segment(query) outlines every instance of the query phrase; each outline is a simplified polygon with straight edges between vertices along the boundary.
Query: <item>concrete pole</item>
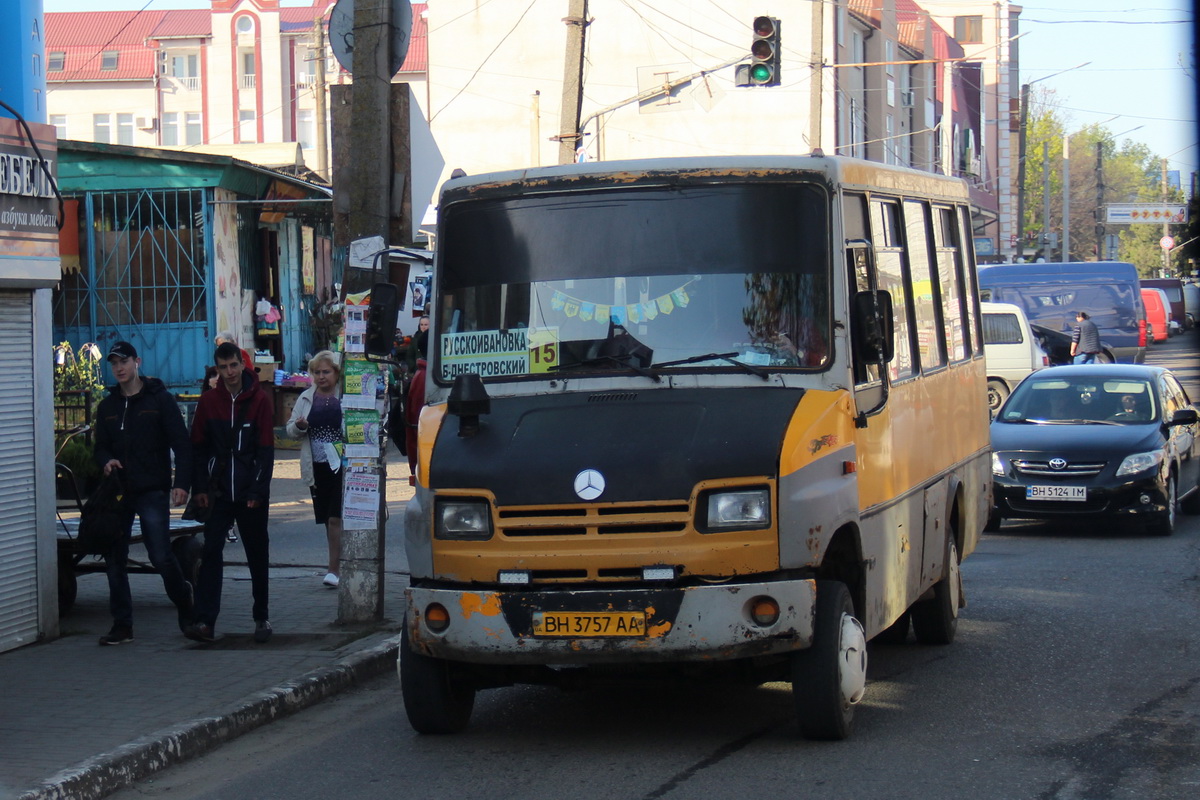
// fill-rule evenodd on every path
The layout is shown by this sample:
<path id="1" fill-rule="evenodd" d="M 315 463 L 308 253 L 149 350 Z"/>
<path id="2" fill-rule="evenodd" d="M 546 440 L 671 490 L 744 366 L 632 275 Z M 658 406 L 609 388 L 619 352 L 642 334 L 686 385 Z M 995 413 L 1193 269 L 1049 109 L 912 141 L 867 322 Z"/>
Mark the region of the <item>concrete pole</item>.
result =
<path id="1" fill-rule="evenodd" d="M 809 138 L 810 150 L 822 149 L 823 103 L 823 77 L 825 70 L 824 35 L 824 2 L 815 2 L 811 4 L 812 54 L 811 60 L 812 74 L 809 84 L 810 103 Z"/>
<path id="2" fill-rule="evenodd" d="M 587 0 L 570 0 L 568 15 L 563 21 L 567 26 L 567 32 L 559 134 L 559 164 L 569 164 L 575 162 L 576 150 L 582 143 L 582 133 L 579 129 L 582 104 L 582 77 L 584 58 L 585 33 L 587 22 Z"/>
<path id="3" fill-rule="evenodd" d="M 1025 83 L 1021 88 L 1018 157 L 1017 199 L 1018 197 L 1017 220 L 1016 226 L 1018 235 L 1016 247 L 1016 259 L 1023 259 L 1025 234 L 1024 225 L 1025 205 L 1026 159 L 1028 112 L 1030 85 Z"/>
<path id="4" fill-rule="evenodd" d="M 353 65 L 351 149 L 355 156 L 350 165 L 348 226 L 351 240 L 377 236 L 389 241 L 393 180 L 391 90 L 391 0 L 357 0 L 355 7 Z M 342 535 L 341 570 L 338 596 L 339 624 L 353 624 L 377 621 L 383 618 L 383 599 L 386 474 L 382 449 L 377 464 L 379 479 L 380 503 L 376 529 L 344 530 Z M 370 271 L 347 267 L 342 294 L 371 286 L 373 279 Z"/>
<path id="5" fill-rule="evenodd" d="M 325 65 L 326 51 L 323 18 L 319 16 L 314 21 L 313 30 L 315 59 L 314 66 L 315 130 L 317 157 L 315 172 L 324 180 L 329 180 L 330 176 L 328 167 L 329 151 L 327 137 L 326 82 Z"/>
<path id="6" fill-rule="evenodd" d="M 954 159 L 953 148 L 953 118 L 952 114 L 953 104 L 953 62 L 946 60 L 943 67 L 943 102 L 942 125 L 942 163 L 943 175 L 952 176 Z"/>
<path id="7" fill-rule="evenodd" d="M 1043 251 L 1043 260 L 1050 261 L 1049 245 L 1050 241 L 1050 181 L 1049 158 L 1049 141 L 1043 141 L 1043 190 L 1042 194 L 1043 204 L 1043 236 L 1047 249 Z"/>
<path id="8" fill-rule="evenodd" d="M 1064 135 L 1063 140 L 1063 210 L 1061 262 L 1066 262 L 1070 260 L 1070 167 L 1069 144 L 1069 135 Z"/>
<path id="9" fill-rule="evenodd" d="M 1096 220 L 1095 231 L 1097 260 L 1106 260 L 1107 256 L 1106 249 L 1106 216 L 1104 200 L 1104 194 L 1105 188 L 1104 184 L 1103 161 L 1104 156 L 1103 147 L 1103 142 L 1096 142 L 1096 166 L 1095 170 L 1096 184 L 1096 209 L 1095 216 Z"/>
<path id="10" fill-rule="evenodd" d="M 1168 200 L 1168 162 L 1165 158 L 1160 160 L 1161 178 L 1161 188 L 1162 198 L 1164 205 Z M 1162 277 L 1167 278 L 1172 276 L 1170 265 L 1170 250 L 1163 248 L 1163 270 Z M 1164 222 L 1162 229 L 1162 234 L 1164 237 L 1170 235 L 1169 223 Z"/>

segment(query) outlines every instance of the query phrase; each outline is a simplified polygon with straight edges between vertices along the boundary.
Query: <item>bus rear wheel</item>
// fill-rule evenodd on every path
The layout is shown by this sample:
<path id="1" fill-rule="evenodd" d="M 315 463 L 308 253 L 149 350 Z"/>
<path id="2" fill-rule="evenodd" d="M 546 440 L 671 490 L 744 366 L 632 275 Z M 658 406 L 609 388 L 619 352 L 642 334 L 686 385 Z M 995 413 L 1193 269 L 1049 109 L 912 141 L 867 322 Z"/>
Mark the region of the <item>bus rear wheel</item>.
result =
<path id="1" fill-rule="evenodd" d="M 911 610 L 913 629 L 919 643 L 930 645 L 943 645 L 952 643 L 956 633 L 958 614 L 961 603 L 961 575 L 956 545 L 952 532 L 947 538 L 944 576 L 933 588 L 933 597 L 914 604 Z"/>
<path id="2" fill-rule="evenodd" d="M 794 703 L 800 732 L 805 738 L 821 740 L 844 740 L 852 733 L 855 707 L 865 692 L 867 664 L 866 638 L 863 627 L 855 617 L 851 596 L 845 584 L 837 581 L 818 581 L 813 643 L 809 648 L 792 653 L 791 672 Z"/>
<path id="3" fill-rule="evenodd" d="M 417 653 L 410 648 L 406 624 L 399 647 L 398 668 L 405 710 L 412 729 L 422 734 L 448 734 L 460 732 L 467 726 L 473 709 L 476 691 L 474 686 L 453 674 L 453 664 L 444 660 L 436 659 Z"/>

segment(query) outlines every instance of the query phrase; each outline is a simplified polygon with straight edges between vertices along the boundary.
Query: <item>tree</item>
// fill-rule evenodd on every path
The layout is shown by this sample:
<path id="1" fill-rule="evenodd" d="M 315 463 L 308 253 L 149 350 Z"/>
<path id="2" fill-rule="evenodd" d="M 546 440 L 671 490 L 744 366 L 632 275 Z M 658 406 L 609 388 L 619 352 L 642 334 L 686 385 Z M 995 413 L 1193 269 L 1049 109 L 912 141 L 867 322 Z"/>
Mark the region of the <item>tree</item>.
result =
<path id="1" fill-rule="evenodd" d="M 1162 235 L 1162 226 L 1149 224 L 1109 225 L 1104 223 L 1104 209 L 1100 206 L 1099 183 L 1103 181 L 1103 203 L 1162 203 L 1160 160 L 1143 144 L 1127 141 L 1118 149 L 1112 133 L 1104 125 L 1094 124 L 1069 134 L 1070 178 L 1070 260 L 1093 260 L 1105 255 L 1099 233 L 1119 233 L 1118 258 L 1135 264 L 1144 275 L 1154 273 L 1162 266 L 1162 252 L 1158 242 Z M 1067 137 L 1068 120 L 1062 112 L 1056 92 L 1042 88 L 1032 95 L 1026 133 L 1026 169 L 1024 230 L 1056 234 L 1060 248 L 1062 242 L 1064 141 Z M 1061 260 L 1061 250 L 1045 245 L 1034 253 L 1049 260 Z M 1166 200 L 1176 202 L 1183 198 L 1175 191 Z M 1048 225 L 1043 201 L 1048 196 Z"/>

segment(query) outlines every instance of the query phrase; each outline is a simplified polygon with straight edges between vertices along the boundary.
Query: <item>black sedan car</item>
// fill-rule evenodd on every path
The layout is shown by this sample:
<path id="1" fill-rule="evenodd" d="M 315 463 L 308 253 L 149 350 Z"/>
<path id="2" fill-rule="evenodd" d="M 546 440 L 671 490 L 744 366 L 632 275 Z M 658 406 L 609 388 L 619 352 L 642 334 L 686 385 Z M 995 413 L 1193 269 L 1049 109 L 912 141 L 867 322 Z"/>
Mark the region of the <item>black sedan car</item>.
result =
<path id="1" fill-rule="evenodd" d="M 1004 518 L 1061 519 L 1100 519 L 1135 522 L 1162 536 L 1174 531 L 1177 504 L 1185 513 L 1200 513 L 1200 417 L 1183 388 L 1169 369 L 1139 365 L 1090 364 L 1057 367 L 1032 373 L 1015 388 L 991 424 L 994 503 L 987 529 L 995 530 Z"/>

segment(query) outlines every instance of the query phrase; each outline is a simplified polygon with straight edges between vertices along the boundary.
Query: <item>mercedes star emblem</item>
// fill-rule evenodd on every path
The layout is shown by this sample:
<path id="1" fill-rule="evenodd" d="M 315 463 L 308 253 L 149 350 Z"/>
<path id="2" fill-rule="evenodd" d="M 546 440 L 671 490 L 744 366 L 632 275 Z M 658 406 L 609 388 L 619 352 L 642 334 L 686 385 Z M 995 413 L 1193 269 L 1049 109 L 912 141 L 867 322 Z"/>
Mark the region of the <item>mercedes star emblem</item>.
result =
<path id="1" fill-rule="evenodd" d="M 601 473 L 594 469 L 585 469 L 577 474 L 574 480 L 574 491 L 582 500 L 589 501 L 598 498 L 603 492 L 605 488 L 605 480 Z"/>

